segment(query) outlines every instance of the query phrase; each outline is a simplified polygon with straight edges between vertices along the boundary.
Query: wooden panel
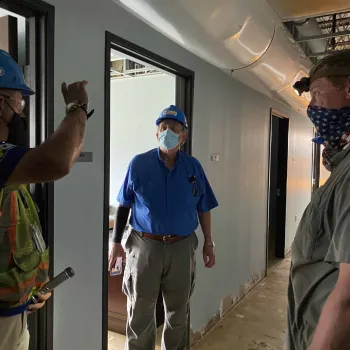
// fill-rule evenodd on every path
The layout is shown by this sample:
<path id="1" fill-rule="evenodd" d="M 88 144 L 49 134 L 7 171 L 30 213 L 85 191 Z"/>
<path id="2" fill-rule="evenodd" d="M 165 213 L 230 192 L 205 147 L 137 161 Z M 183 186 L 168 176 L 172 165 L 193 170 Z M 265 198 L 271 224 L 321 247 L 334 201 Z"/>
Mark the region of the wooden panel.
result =
<path id="1" fill-rule="evenodd" d="M 267 0 L 270 4 L 276 11 L 282 19 L 286 20 L 289 19 L 307 17 L 313 17 L 326 14 L 343 12 L 349 10 L 349 0 L 310 0 L 306 1 L 302 0 Z"/>
<path id="2" fill-rule="evenodd" d="M 6 16 L 0 18 L 0 49 L 4 50 L 8 52 L 9 50 L 9 35 L 8 20 L 8 16 Z"/>
<path id="3" fill-rule="evenodd" d="M 18 27 L 17 18 L 10 16 L 0 17 L 0 48 L 8 52 L 12 56 L 14 60 L 18 62 Z"/>
<path id="4" fill-rule="evenodd" d="M 111 331 L 122 334 L 125 334 L 125 329 L 127 317 L 127 307 L 126 309 L 127 300 L 126 296 L 122 293 L 122 282 L 123 274 L 119 276 L 112 276 L 111 277 L 109 273 L 108 280 L 108 329 Z"/>

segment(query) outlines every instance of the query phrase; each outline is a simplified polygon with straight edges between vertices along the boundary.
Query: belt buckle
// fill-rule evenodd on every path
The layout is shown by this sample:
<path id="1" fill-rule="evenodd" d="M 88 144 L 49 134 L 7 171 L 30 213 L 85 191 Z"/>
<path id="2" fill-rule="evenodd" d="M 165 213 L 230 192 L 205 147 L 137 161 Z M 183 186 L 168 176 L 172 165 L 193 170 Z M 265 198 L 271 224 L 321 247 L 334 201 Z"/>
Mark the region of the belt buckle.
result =
<path id="1" fill-rule="evenodd" d="M 168 236 L 163 236 L 163 243 L 167 243 L 166 244 L 170 243 L 170 241 L 168 239 L 172 237 L 171 235 L 166 235 Z"/>

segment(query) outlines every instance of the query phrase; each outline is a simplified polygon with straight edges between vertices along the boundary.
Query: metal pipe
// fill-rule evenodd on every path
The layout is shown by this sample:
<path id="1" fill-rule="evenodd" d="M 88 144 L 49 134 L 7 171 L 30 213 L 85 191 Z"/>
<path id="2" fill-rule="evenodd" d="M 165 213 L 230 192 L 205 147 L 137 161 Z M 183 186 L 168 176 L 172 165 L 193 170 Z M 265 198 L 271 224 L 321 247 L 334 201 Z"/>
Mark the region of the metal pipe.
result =
<path id="1" fill-rule="evenodd" d="M 335 54 L 341 52 L 350 52 L 350 49 L 345 49 L 347 50 L 329 50 L 322 52 L 311 53 L 309 54 L 308 55 L 309 58 L 316 57 L 321 57 L 323 56 Z"/>
<path id="2" fill-rule="evenodd" d="M 322 35 L 309 36 L 298 38 L 295 40 L 298 42 L 302 42 L 315 40 L 331 38 L 336 37 L 346 36 L 350 35 L 350 30 L 346 30 L 346 31 L 331 33 L 322 34 Z"/>
<path id="3" fill-rule="evenodd" d="M 350 40 L 346 41 L 339 41 L 335 43 L 336 48 L 337 47 L 342 46 L 346 46 L 350 45 Z"/>
<path id="4" fill-rule="evenodd" d="M 323 29 L 331 29 L 332 27 L 333 21 L 331 20 L 327 21 L 320 21 L 318 22 L 319 26 Z M 350 25 L 350 18 L 342 18 L 340 19 L 336 19 L 336 23 L 339 27 L 340 26 Z"/>
<path id="5" fill-rule="evenodd" d="M 315 18 L 311 18 L 303 21 L 294 21 L 294 25 L 298 33 L 296 38 L 302 37 L 306 37 L 312 35 L 323 35 L 322 31 L 318 23 Z M 310 52 L 321 52 L 326 50 L 328 42 L 327 39 L 318 39 L 320 40 L 315 40 L 302 44 L 308 47 L 307 48 L 303 47 L 306 54 Z"/>

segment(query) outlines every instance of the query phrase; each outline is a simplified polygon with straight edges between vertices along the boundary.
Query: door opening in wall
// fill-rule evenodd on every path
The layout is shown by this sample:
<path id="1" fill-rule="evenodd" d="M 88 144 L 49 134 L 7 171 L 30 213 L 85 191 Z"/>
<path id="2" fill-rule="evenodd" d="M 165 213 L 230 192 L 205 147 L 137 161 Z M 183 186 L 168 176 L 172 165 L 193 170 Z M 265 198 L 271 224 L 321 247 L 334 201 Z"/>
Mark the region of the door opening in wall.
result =
<path id="1" fill-rule="evenodd" d="M 286 214 L 287 175 L 288 155 L 288 145 L 289 123 L 289 119 L 280 116 L 272 111 L 271 115 L 270 134 L 270 150 L 269 183 L 268 234 L 267 249 L 268 264 L 272 263 L 276 259 L 283 259 L 285 256 L 285 236 Z"/>
<path id="2" fill-rule="evenodd" d="M 54 7 L 40 0 L 0 0 L 0 49 L 7 51 L 22 68 L 26 82 L 37 93 L 33 96 L 26 98 L 26 106 L 24 113 L 27 119 L 28 128 L 27 141 L 28 147 L 36 147 L 46 139 L 49 134 L 53 132 L 54 126 L 53 100 L 54 96 Z M 28 325 L 30 333 L 30 350 L 49 350 L 53 348 L 53 297 L 40 312 L 33 313 L 28 318 Z M 50 267 L 49 274 L 51 278 L 53 274 L 53 203 L 53 188 L 53 184 L 30 185 L 30 191 L 40 210 L 39 214 L 46 243 L 50 249 Z"/>
<path id="3" fill-rule="evenodd" d="M 155 122 L 162 110 L 170 105 L 176 105 L 186 113 L 189 130 L 189 139 L 184 147 L 184 151 L 191 153 L 191 123 L 194 77 L 193 72 L 112 34 L 107 32 L 106 37 L 105 86 L 105 173 L 104 196 L 104 216 L 103 309 L 103 340 L 102 349 L 122 348 L 124 344 L 127 316 L 127 300 L 122 291 L 122 284 L 123 274 L 112 276 L 108 270 L 108 259 L 109 247 L 115 221 L 115 212 L 118 205 L 117 196 L 126 174 L 128 165 L 132 158 L 136 155 L 158 147 Z M 157 326 L 160 327 L 164 321 L 164 309 L 162 299 L 162 291 L 160 290 L 157 304 L 155 310 Z"/>
<path id="4" fill-rule="evenodd" d="M 320 180 L 321 160 L 321 145 L 313 142 L 312 147 L 312 193 L 318 189 L 320 185 Z M 318 132 L 314 128 L 313 132 L 313 136 L 316 137 Z"/>

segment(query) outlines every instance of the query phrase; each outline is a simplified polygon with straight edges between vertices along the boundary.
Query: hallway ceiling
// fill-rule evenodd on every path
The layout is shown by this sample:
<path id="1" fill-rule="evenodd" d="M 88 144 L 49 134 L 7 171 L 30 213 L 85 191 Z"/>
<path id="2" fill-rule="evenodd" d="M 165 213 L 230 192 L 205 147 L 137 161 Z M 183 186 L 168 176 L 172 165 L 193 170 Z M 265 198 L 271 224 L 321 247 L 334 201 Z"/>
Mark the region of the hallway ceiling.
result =
<path id="1" fill-rule="evenodd" d="M 349 0 L 293 0 L 295 1 L 287 0 L 267 0 L 271 6 L 277 13 L 281 19 L 285 21 L 289 21 L 295 19 L 323 16 L 322 15 L 337 13 L 350 11 L 350 4 Z"/>

